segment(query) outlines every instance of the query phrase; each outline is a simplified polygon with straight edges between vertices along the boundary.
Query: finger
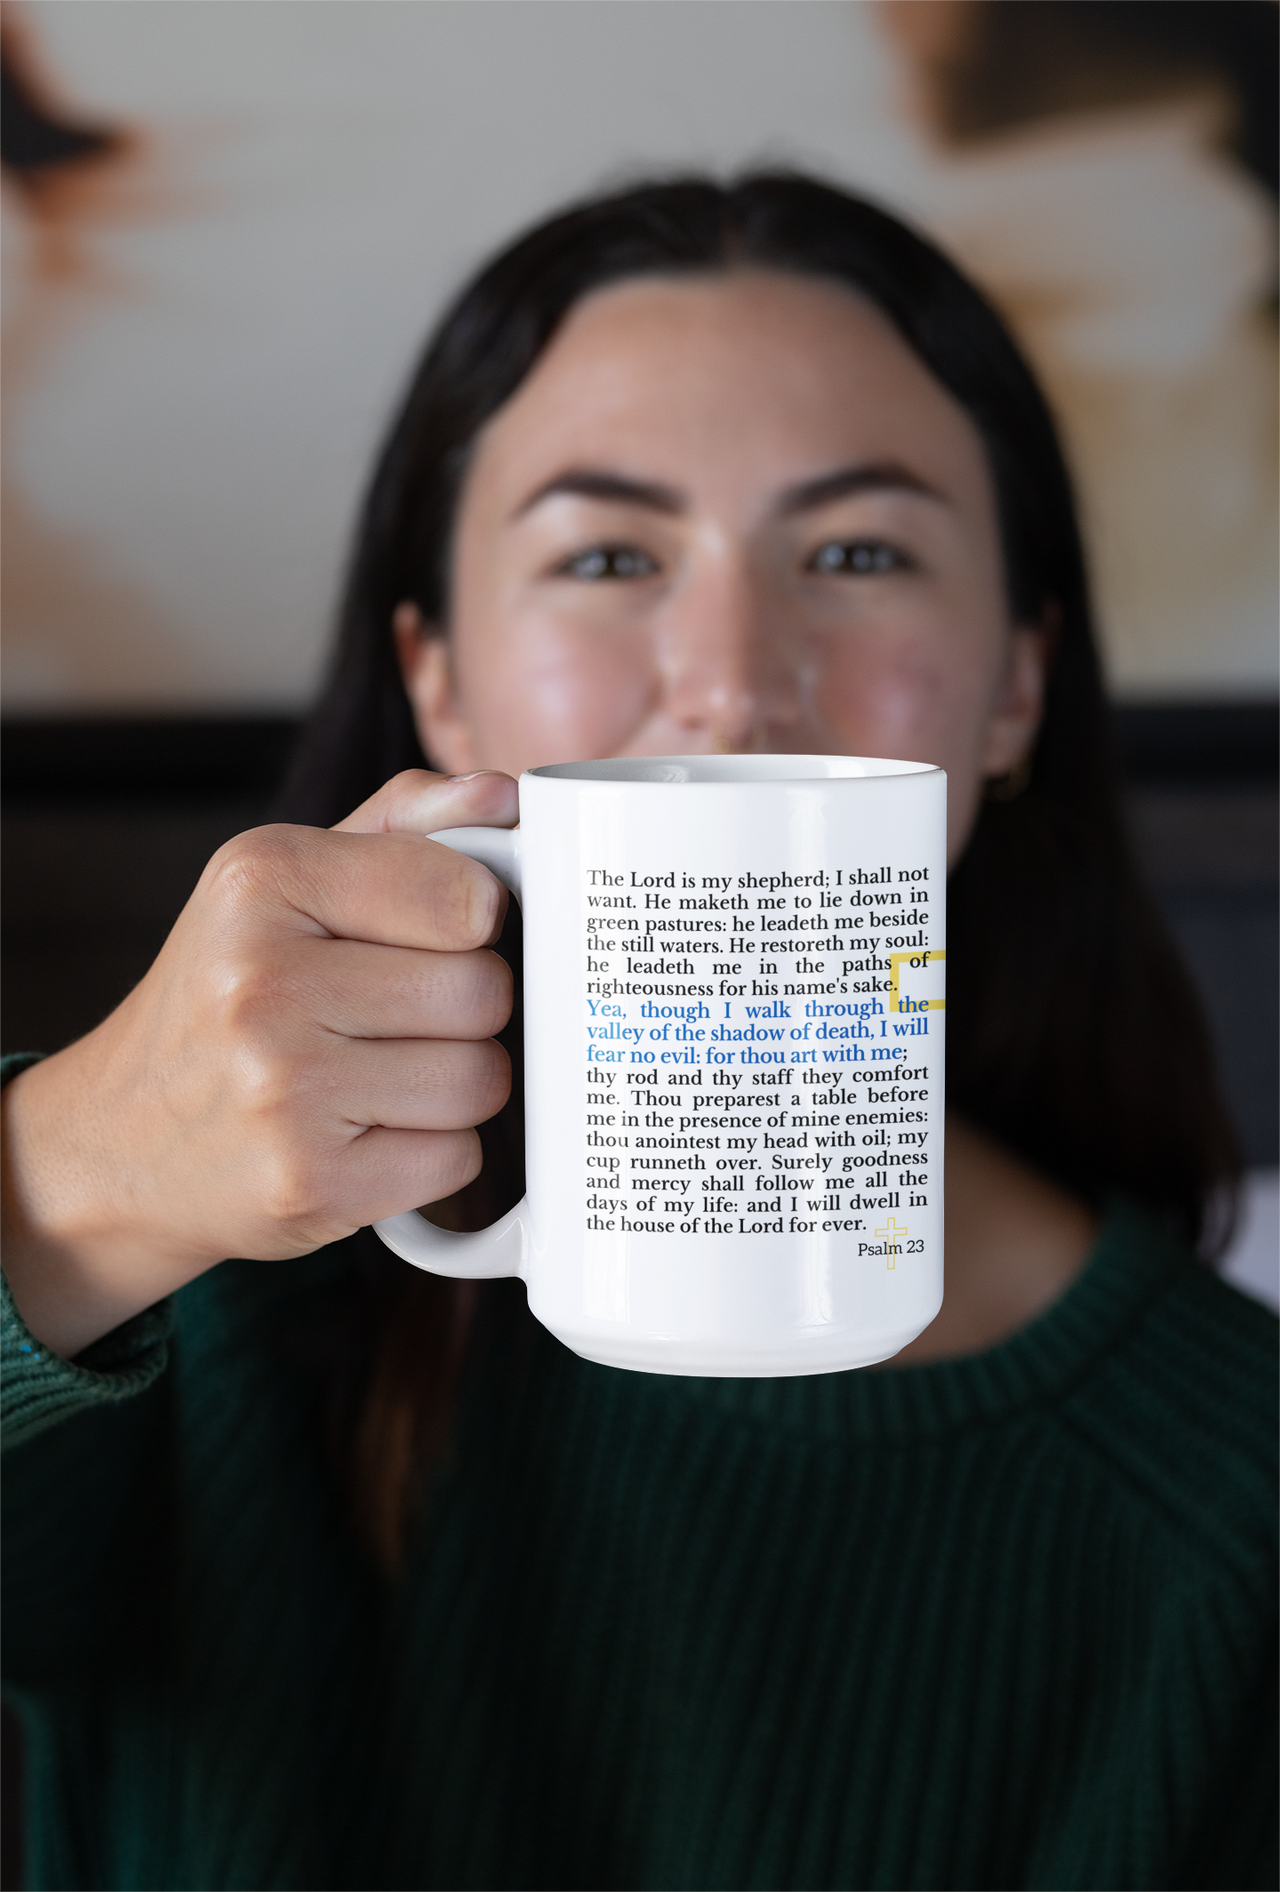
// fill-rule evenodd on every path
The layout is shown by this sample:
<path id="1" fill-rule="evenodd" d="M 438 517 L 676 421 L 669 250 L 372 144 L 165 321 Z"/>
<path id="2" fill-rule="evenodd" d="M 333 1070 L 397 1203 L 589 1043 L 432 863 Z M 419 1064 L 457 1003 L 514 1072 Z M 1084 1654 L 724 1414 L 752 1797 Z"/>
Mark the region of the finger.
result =
<path id="1" fill-rule="evenodd" d="M 473 1040 L 490 1038 L 509 1021 L 512 1003 L 512 974 L 506 962 L 486 948 L 463 952 L 413 950 L 319 935 L 301 940 L 290 939 L 272 955 L 272 970 L 264 981 L 266 1001 L 278 1017 L 286 1006 L 302 1020 L 344 1037 L 358 1039 L 434 1039 Z"/>
<path id="2" fill-rule="evenodd" d="M 440 1040 L 336 1041 L 333 1049 L 308 1073 L 319 1097 L 336 1107 L 345 1121 L 362 1129 L 370 1127 L 415 1130 L 453 1130 L 473 1127 L 498 1113 L 509 1097 L 511 1068 L 507 1054 L 492 1038 L 477 1042 Z"/>
<path id="3" fill-rule="evenodd" d="M 220 932 L 229 944 L 261 943 L 263 928 L 365 941 L 375 944 L 442 951 L 468 951 L 490 944 L 498 935 L 506 908 L 507 892 L 488 870 L 454 850 L 412 833 L 345 833 L 279 824 L 239 835 L 219 849 L 202 876 L 200 894 L 214 900 L 220 912 Z"/>
<path id="4" fill-rule="evenodd" d="M 446 1198 L 475 1178 L 482 1169 L 482 1153 L 476 1131 L 422 1132 L 374 1127 L 353 1141 L 334 1165 L 334 1184 L 341 1197 L 340 1219 L 353 1229 Z"/>
<path id="5" fill-rule="evenodd" d="M 455 778 L 424 770 L 406 770 L 394 777 L 336 827 L 335 832 L 427 834 L 454 826 L 515 826 L 519 817 L 517 784 L 511 777 L 494 770 Z"/>

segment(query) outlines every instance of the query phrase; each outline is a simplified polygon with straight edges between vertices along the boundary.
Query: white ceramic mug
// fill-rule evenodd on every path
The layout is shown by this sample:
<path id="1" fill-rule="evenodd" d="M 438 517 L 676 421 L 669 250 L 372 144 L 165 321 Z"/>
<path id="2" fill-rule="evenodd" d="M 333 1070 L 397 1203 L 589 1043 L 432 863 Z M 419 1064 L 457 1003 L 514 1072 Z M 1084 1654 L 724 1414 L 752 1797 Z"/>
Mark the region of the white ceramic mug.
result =
<path id="1" fill-rule="evenodd" d="M 527 1196 L 489 1230 L 460 1235 L 436 1229 L 415 1211 L 376 1224 L 381 1239 L 408 1262 L 448 1276 L 524 1276 L 533 1313 L 574 1352 L 601 1364 L 653 1372 L 718 1376 L 797 1375 L 858 1367 L 891 1357 L 934 1319 L 942 1300 L 945 773 L 925 764 L 864 758 L 766 755 L 594 761 L 536 769 L 521 776 L 519 829 L 457 829 L 433 836 L 488 866 L 521 901 L 524 922 Z"/>

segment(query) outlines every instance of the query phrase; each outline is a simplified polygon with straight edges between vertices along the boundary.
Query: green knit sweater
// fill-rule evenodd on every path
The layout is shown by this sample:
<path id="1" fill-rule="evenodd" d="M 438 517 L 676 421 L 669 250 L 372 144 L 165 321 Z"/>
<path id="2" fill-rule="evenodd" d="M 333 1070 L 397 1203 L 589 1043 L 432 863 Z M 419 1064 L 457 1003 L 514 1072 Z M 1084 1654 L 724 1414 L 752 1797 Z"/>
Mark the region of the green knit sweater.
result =
<path id="1" fill-rule="evenodd" d="M 388 1588 L 360 1562 L 320 1445 L 315 1374 L 288 1339 L 340 1289 L 351 1262 L 341 1246 L 298 1264 L 229 1263 L 68 1363 L 40 1348 L 8 1306 L 3 1342 L 9 1446 L 4 1479 L 8 1685 L 29 1729 L 31 1887 L 190 1888 L 1245 1888 L 1274 1886 L 1274 1322 L 1121 1205 L 1082 1278 L 1044 1319 L 982 1356 L 944 1365 L 767 1381 L 686 1381 L 587 1365 L 541 1332 L 492 1340 L 465 1383 L 453 1449 L 401 1583 Z"/>

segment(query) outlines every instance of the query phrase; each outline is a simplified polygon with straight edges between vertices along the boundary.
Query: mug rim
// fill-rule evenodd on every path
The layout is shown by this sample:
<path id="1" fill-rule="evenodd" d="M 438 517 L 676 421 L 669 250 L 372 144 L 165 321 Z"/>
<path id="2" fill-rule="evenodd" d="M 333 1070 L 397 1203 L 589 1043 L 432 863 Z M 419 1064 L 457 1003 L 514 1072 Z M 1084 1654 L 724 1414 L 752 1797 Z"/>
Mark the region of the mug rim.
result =
<path id="1" fill-rule="evenodd" d="M 632 787 L 691 787 L 811 785 L 863 780 L 886 779 L 945 773 L 938 765 L 903 759 L 809 753 L 789 754 L 672 755 L 601 758 L 542 766 L 522 772 L 521 780 L 558 781 L 581 785 L 604 784 Z"/>

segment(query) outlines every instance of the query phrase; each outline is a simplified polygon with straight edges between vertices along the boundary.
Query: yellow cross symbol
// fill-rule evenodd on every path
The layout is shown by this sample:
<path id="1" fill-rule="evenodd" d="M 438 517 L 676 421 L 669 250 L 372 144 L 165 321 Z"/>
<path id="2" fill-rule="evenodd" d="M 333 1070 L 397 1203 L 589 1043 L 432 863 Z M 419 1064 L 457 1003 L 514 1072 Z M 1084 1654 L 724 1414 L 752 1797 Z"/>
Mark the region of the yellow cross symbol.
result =
<path id="1" fill-rule="evenodd" d="M 892 1215 L 889 1215 L 884 1226 L 875 1230 L 875 1236 L 886 1238 L 886 1268 L 891 1269 L 896 1267 L 896 1250 L 908 1235 L 907 1227 L 898 1227 Z"/>

